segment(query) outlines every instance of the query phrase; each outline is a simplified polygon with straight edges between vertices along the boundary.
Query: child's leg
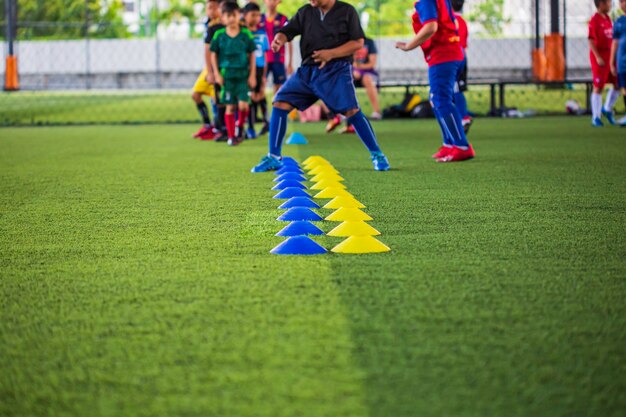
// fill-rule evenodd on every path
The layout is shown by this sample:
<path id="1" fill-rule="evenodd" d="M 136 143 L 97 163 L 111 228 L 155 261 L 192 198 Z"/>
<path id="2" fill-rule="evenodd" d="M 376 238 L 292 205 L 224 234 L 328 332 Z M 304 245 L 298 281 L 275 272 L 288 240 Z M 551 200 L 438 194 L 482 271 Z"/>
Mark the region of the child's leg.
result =
<path id="1" fill-rule="evenodd" d="M 210 126 L 211 122 L 208 109 L 205 103 L 202 99 L 202 94 L 198 92 L 194 92 L 192 95 L 192 99 L 196 104 L 197 109 L 200 115 L 205 126 Z"/>
<path id="2" fill-rule="evenodd" d="M 238 107 L 239 112 L 238 117 L 237 125 L 239 128 L 241 132 L 245 126 L 246 121 L 248 118 L 249 106 L 247 102 L 245 101 L 239 101 L 238 106 Z"/>
<path id="3" fill-rule="evenodd" d="M 591 102 L 592 118 L 597 119 L 601 117 L 602 105 L 602 98 L 603 86 L 594 86 L 593 91 L 591 97 Z"/>
<path id="4" fill-rule="evenodd" d="M 450 148 L 454 145 L 452 137 L 450 136 L 446 130 L 445 126 L 441 123 L 441 118 L 439 113 L 437 109 L 433 108 L 435 107 L 431 105 L 432 109 L 436 119 L 440 127 L 440 129 L 443 139 L 443 146 Z"/>
<path id="5" fill-rule="evenodd" d="M 454 145 L 462 149 L 466 149 L 470 146 L 463 130 L 461 116 L 453 101 L 454 86 L 456 79 L 460 62 L 457 61 L 440 64 L 430 67 L 428 72 L 431 89 L 431 101 L 433 108 L 436 112 L 438 121 L 444 133 L 444 142 L 447 134 L 450 137 Z"/>
<path id="6" fill-rule="evenodd" d="M 227 104 L 225 110 L 225 123 L 227 131 L 228 138 L 235 138 L 235 105 L 231 104 Z"/>
<path id="7" fill-rule="evenodd" d="M 615 105 L 619 97 L 620 93 L 619 89 L 615 86 L 611 86 L 608 91 L 607 94 L 606 99 L 603 110 L 610 113 L 612 112 Z"/>
<path id="8" fill-rule="evenodd" d="M 366 73 L 362 78 L 362 83 L 366 91 L 366 93 L 371 103 L 373 112 L 380 114 L 380 109 L 378 97 L 378 93 L 376 85 L 372 76 Z"/>
<path id="9" fill-rule="evenodd" d="M 367 117 L 363 114 L 361 110 L 357 108 L 358 109 L 353 109 L 345 113 L 348 124 L 353 126 L 355 131 L 363 143 L 371 153 L 380 153 L 381 151 L 379 146 L 373 129 Z"/>
<path id="10" fill-rule="evenodd" d="M 256 120 L 257 106 L 257 102 L 255 98 L 256 95 L 253 95 L 250 106 L 248 114 L 248 119 L 249 129 L 254 129 L 254 125 Z"/>

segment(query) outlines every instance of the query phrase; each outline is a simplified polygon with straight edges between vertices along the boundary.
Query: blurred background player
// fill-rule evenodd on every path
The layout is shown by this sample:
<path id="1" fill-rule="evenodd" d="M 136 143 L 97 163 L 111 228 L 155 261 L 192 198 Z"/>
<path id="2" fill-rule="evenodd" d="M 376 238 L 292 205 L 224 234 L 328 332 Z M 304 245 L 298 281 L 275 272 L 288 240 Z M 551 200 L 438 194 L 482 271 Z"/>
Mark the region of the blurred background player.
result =
<path id="1" fill-rule="evenodd" d="M 452 0 L 452 4 L 461 46 L 464 54 L 464 60 L 455 85 L 455 90 L 454 101 L 462 118 L 463 127 L 466 134 L 469 132 L 473 120 L 469 112 L 466 99 L 464 93 L 467 89 L 467 62 L 468 30 L 467 24 L 461 14 L 464 4 L 464 0 Z"/>
<path id="2" fill-rule="evenodd" d="M 364 34 L 360 24 L 359 17 L 353 6 L 338 0 L 309 0 L 310 4 L 302 7 L 284 28 L 279 30 L 271 45 L 273 51 L 279 51 L 286 42 L 290 42 L 296 36 L 301 35 L 300 44 L 302 64 L 295 74 L 288 79 L 275 96 L 270 124 L 269 145 L 269 154 L 263 158 L 259 164 L 253 168 L 251 172 L 264 172 L 282 168 L 282 143 L 285 135 L 289 112 L 294 108 L 304 111 L 318 100 L 322 100 L 334 113 L 345 115 L 370 153 L 372 163 L 377 171 L 389 171 L 389 163 L 379 146 L 371 125 L 359 107 L 352 78 L 352 55 L 363 46 Z"/>
<path id="3" fill-rule="evenodd" d="M 256 46 L 249 30 L 241 27 L 240 20 L 241 16 L 239 6 L 234 2 L 227 1 L 221 5 L 222 22 L 226 27 L 217 31 L 211 41 L 211 59 L 215 81 L 220 84 L 222 89 L 220 101 L 226 105 L 225 121 L 228 138 L 228 145 L 233 146 L 239 145 L 244 139 L 244 129 L 249 109 L 249 87 L 254 88 L 256 84 L 256 65 L 254 53 Z M 237 130 L 235 126 L 235 109 L 238 109 Z"/>
<path id="4" fill-rule="evenodd" d="M 245 135 L 251 139 L 257 137 L 254 126 L 259 107 L 261 109 L 263 125 L 259 135 L 263 135 L 269 131 L 269 123 L 267 117 L 267 104 L 265 94 L 266 76 L 267 72 L 266 53 L 270 50 L 268 37 L 264 28 L 260 27 L 261 15 L 260 7 L 256 3 L 250 2 L 244 7 L 244 20 L 247 27 L 253 35 L 256 48 L 255 52 L 256 66 L 256 86 L 251 92 L 251 104 L 248 116 L 249 127 Z"/>
<path id="5" fill-rule="evenodd" d="M 626 0 L 620 0 L 620 8 L 624 14 L 618 18 L 615 22 L 613 30 L 613 39 L 611 49 L 611 56 L 610 60 L 611 64 L 611 73 L 617 78 L 617 82 L 623 96 L 625 107 L 626 105 Z M 626 127 L 626 114 L 618 122 L 619 126 Z"/>
<path id="6" fill-rule="evenodd" d="M 593 77 L 593 91 L 591 97 L 592 121 L 592 126 L 597 127 L 604 126 L 600 116 L 604 115 L 610 124 L 614 125 L 615 121 L 613 115 L 613 107 L 619 96 L 619 91 L 616 85 L 616 79 L 610 71 L 610 53 L 613 35 L 613 26 L 612 21 L 609 15 L 612 7 L 612 0 L 593 0 L 596 7 L 596 12 L 592 17 L 589 23 L 588 30 L 588 41 L 590 49 L 590 58 Z M 608 91 L 604 106 L 602 106 L 602 95 L 604 86 L 608 83 L 613 85 Z"/>
<path id="7" fill-rule="evenodd" d="M 473 148 L 468 142 L 463 129 L 461 116 L 454 102 L 454 87 L 463 63 L 464 58 L 451 5 L 449 0 L 418 0 L 415 4 L 415 12 L 412 18 L 415 37 L 407 43 L 403 42 L 397 42 L 396 47 L 404 51 L 410 51 L 421 46 L 428 66 L 428 75 L 430 87 L 430 99 L 434 114 L 441 128 L 443 139 L 443 144 L 433 156 L 438 162 L 452 162 L 468 160 L 475 156 Z"/>
<path id="8" fill-rule="evenodd" d="M 280 87 L 286 80 L 287 76 L 293 73 L 292 59 L 293 57 L 293 49 L 290 43 L 277 51 L 269 50 L 266 55 L 268 70 L 267 74 L 271 75 L 275 93 Z M 278 7 L 282 0 L 264 0 L 266 11 L 262 16 L 261 21 L 261 25 L 266 32 L 271 45 L 277 32 L 289 22 L 287 17 L 278 12 Z M 287 49 L 287 65 L 285 65 L 285 49 Z M 267 107 L 266 101 L 259 105 Z"/>
<path id="9" fill-rule="evenodd" d="M 353 75 L 355 87 L 364 87 L 373 110 L 370 119 L 374 120 L 378 120 L 382 119 L 379 103 L 377 86 L 379 77 L 376 68 L 378 51 L 375 43 L 372 39 L 365 37 L 363 47 L 354 54 L 353 71 Z M 341 118 L 337 115 L 333 115 L 326 126 L 326 131 L 330 134 L 341 122 Z M 354 128 L 348 123 L 339 133 L 355 133 Z"/>
<path id="10" fill-rule="evenodd" d="M 204 40 L 205 45 L 204 52 L 204 68 L 193 86 L 192 98 L 195 103 L 204 125 L 192 137 L 204 140 L 211 140 L 215 138 L 215 134 L 211 121 L 208 108 L 203 100 L 202 96 L 206 95 L 210 97 L 215 105 L 216 101 L 216 92 L 213 84 L 206 81 L 212 78 L 212 68 L 210 58 L 210 42 L 212 37 L 216 31 L 224 27 L 221 22 L 220 11 L 218 0 L 207 0 L 206 5 L 206 11 L 207 19 Z M 219 117 L 214 107 L 214 117 L 217 123 L 219 123 Z M 211 72 L 211 77 L 208 76 Z"/>

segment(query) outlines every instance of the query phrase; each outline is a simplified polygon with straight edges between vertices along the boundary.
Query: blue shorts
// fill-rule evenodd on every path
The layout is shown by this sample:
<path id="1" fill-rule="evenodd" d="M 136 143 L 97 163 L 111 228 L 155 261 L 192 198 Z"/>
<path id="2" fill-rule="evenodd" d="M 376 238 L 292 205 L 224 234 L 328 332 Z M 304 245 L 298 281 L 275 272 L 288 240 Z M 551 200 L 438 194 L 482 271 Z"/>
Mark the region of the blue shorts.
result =
<path id="1" fill-rule="evenodd" d="M 290 77 L 275 95 L 274 102 L 287 102 L 301 111 L 308 108 L 319 99 L 323 101 L 333 113 L 338 114 L 359 108 L 352 73 L 352 65 L 346 61 L 332 61 L 321 69 L 316 65 L 307 65 L 300 67 L 294 75 Z"/>
<path id="2" fill-rule="evenodd" d="M 621 88 L 626 89 L 626 72 L 619 72 L 617 75 L 617 79 L 618 87 Z"/>
<path id="3" fill-rule="evenodd" d="M 286 73 L 285 64 L 278 62 L 267 63 L 268 68 L 267 73 L 268 77 L 271 73 L 273 84 L 276 85 L 281 85 L 285 83 L 286 79 Z"/>

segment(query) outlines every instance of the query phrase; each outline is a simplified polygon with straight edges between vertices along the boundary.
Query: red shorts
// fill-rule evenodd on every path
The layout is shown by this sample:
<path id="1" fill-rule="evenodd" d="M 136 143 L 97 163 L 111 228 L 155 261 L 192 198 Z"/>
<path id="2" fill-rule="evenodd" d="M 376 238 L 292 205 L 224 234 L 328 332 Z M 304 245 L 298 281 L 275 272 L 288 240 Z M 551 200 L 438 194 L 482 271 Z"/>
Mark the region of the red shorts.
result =
<path id="1" fill-rule="evenodd" d="M 611 73 L 610 68 L 610 52 L 603 51 L 599 53 L 605 62 L 605 65 L 603 66 L 598 65 L 597 61 L 594 54 L 590 52 L 590 57 L 593 80 L 593 86 L 599 89 L 603 89 L 606 84 L 613 84 L 617 89 L 617 81 L 615 76 Z"/>

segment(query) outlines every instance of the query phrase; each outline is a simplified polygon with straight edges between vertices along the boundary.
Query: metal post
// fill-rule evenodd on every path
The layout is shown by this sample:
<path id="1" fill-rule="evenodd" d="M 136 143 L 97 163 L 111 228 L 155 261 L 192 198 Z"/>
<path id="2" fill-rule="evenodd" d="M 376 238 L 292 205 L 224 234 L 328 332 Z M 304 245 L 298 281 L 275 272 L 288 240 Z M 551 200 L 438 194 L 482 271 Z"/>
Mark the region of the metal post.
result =
<path id="1" fill-rule="evenodd" d="M 551 29 L 550 33 L 554 34 L 559 33 L 560 33 L 559 16 L 559 0 L 550 0 L 551 14 L 550 13 L 551 19 L 551 26 L 550 24 Z"/>
<path id="2" fill-rule="evenodd" d="M 567 52 L 567 0 L 563 0 L 563 48 L 565 69 L 564 75 L 564 79 L 567 80 L 568 78 Z"/>
<path id="3" fill-rule="evenodd" d="M 17 57 L 15 56 L 14 41 L 16 35 L 17 21 L 17 5 L 16 0 L 5 0 L 5 9 L 6 29 L 7 47 L 8 53 L 5 57 L 5 66 L 4 89 L 6 91 L 14 91 L 19 90 L 18 67 Z"/>
<path id="4" fill-rule="evenodd" d="M 91 85 L 90 80 L 90 46 L 89 29 L 90 23 L 89 4 L 89 0 L 85 0 L 85 25 L 84 29 L 85 43 L 85 83 L 86 89 L 90 89 Z"/>
<path id="5" fill-rule="evenodd" d="M 535 49 L 539 49 L 540 47 L 540 0 L 535 0 Z"/>
<path id="6" fill-rule="evenodd" d="M 158 30 L 159 29 L 158 8 L 158 0 L 154 1 L 155 18 L 156 22 L 155 27 L 155 59 L 156 81 L 156 87 L 161 89 L 161 67 L 160 46 Z"/>
<path id="7" fill-rule="evenodd" d="M 14 44 L 13 46 L 14 38 L 14 23 L 13 4 L 13 0 L 6 0 L 5 3 L 6 32 L 8 48 L 8 55 L 10 56 L 14 55 Z"/>

